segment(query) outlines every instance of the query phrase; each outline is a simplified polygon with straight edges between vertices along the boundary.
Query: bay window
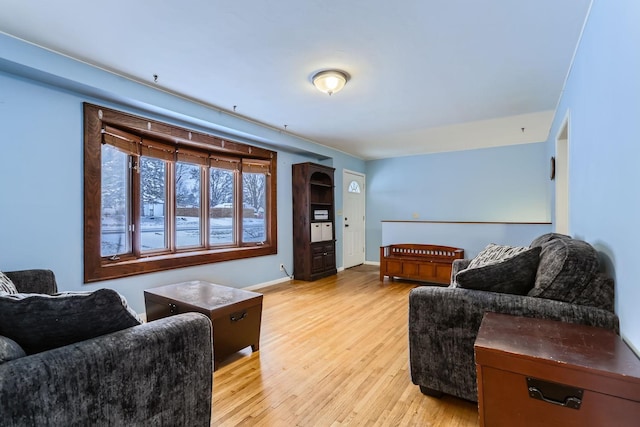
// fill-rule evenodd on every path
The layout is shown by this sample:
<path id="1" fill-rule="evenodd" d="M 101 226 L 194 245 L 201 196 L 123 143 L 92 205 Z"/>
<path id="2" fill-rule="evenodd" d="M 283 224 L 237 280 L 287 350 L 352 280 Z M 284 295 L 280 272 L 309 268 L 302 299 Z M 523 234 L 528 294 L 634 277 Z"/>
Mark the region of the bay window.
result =
<path id="1" fill-rule="evenodd" d="M 271 151 L 92 105 L 85 103 L 85 282 L 90 282 L 180 267 L 276 253 L 276 153 Z"/>

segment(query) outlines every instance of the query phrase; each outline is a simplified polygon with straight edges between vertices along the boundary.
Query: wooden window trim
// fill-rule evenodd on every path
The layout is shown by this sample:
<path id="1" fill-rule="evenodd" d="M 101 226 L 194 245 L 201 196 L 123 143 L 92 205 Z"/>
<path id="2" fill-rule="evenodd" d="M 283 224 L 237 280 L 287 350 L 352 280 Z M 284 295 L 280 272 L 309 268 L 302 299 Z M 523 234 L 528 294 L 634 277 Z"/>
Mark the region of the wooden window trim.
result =
<path id="1" fill-rule="evenodd" d="M 246 258 L 277 254 L 277 152 L 229 140 L 87 103 L 84 103 L 84 282 L 88 283 L 159 271 Z M 141 135 L 142 147 L 145 148 L 145 139 L 160 142 L 163 149 L 174 147 L 174 151 L 193 154 L 199 150 L 205 150 L 211 153 L 210 157 L 241 164 L 243 160 L 256 160 L 269 161 L 269 172 L 266 191 L 267 203 L 265 214 L 269 216 L 266 225 L 266 239 L 264 244 L 251 243 L 240 246 L 240 239 L 235 247 L 218 247 L 214 249 L 205 249 L 201 248 L 147 256 L 147 254 L 122 256 L 115 261 L 101 255 L 101 163 L 102 129 L 108 126 L 114 129 L 116 134 L 127 137 Z M 233 203 L 241 203 L 239 198 Z M 122 146 L 129 147 L 128 142 Z"/>

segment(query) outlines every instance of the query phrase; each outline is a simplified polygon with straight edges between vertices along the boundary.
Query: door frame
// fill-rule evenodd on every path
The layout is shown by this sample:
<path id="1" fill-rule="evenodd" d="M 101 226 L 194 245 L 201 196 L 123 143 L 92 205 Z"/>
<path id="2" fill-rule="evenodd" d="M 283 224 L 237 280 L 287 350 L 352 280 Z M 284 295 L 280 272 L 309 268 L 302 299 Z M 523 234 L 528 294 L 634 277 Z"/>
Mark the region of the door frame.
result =
<path id="1" fill-rule="evenodd" d="M 569 196 L 569 159 L 570 137 L 570 113 L 568 110 L 555 139 L 555 197 L 554 228 L 556 232 L 564 234 L 570 235 Z"/>

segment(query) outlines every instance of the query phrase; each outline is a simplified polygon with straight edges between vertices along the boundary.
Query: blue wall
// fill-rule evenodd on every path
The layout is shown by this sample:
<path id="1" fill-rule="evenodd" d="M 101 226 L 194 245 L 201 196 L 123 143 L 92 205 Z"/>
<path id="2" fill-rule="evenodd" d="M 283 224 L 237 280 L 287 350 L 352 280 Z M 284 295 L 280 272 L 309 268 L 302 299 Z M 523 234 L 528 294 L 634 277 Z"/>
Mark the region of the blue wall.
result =
<path id="1" fill-rule="evenodd" d="M 55 272 L 61 290 L 91 290 L 102 287 L 114 288 L 123 294 L 137 312 L 144 311 L 143 290 L 150 287 L 190 280 L 201 279 L 237 287 L 246 287 L 280 280 L 284 277 L 278 265 L 283 262 L 291 273 L 293 262 L 292 241 L 291 164 L 308 161 L 318 161 L 336 167 L 336 193 L 337 209 L 342 209 L 342 168 L 364 172 L 364 161 L 273 129 L 262 126 L 123 78 L 21 42 L 0 34 L 0 164 L 0 271 L 47 267 Z M 179 269 L 87 285 L 83 285 L 83 139 L 82 104 L 86 101 L 207 132 L 220 134 L 278 151 L 278 255 Z M 337 227 L 338 248 L 337 257 L 338 266 L 342 265 L 342 227 Z"/>
<path id="2" fill-rule="evenodd" d="M 549 156 L 546 142 L 510 146 L 386 159 L 367 162 L 367 261 L 379 261 L 379 247 L 382 243 L 381 220 L 465 221 L 536 222 L 550 222 Z"/>
<path id="3" fill-rule="evenodd" d="M 640 296 L 640 264 L 637 259 L 639 236 L 640 200 L 637 189 L 640 179 L 640 132 L 637 127 L 640 121 L 640 6 L 638 0 L 594 0 L 561 100 L 557 109 L 549 140 L 551 151 L 555 146 L 555 139 L 567 114 L 569 118 L 569 225 L 571 234 L 589 241 L 602 253 L 604 264 L 616 281 L 616 310 L 621 320 L 621 334 L 636 350 L 640 350 L 640 312 L 637 307 Z"/>

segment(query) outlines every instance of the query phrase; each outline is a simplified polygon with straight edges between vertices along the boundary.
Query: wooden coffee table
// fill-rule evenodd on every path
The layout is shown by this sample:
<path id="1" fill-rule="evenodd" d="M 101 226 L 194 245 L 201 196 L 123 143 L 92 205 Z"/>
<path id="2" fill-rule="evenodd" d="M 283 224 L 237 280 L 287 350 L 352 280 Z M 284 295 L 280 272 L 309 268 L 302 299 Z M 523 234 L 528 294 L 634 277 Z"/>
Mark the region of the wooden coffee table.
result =
<path id="1" fill-rule="evenodd" d="M 219 363 L 231 355 L 249 346 L 254 352 L 259 350 L 262 304 L 263 294 L 210 283 L 202 281 L 191 281 L 144 290 L 145 305 L 147 321 L 151 321 L 177 314 L 188 312 L 199 312 L 205 314 L 211 319 L 213 326 L 213 338 L 214 370 L 218 367 Z"/>

